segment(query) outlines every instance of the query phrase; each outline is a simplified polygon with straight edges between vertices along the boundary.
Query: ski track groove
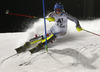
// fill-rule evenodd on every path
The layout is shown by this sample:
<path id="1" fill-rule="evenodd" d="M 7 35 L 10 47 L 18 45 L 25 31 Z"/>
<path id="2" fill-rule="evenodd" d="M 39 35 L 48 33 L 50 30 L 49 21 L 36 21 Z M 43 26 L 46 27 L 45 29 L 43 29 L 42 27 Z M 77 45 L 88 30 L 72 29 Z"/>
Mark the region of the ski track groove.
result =
<path id="1" fill-rule="evenodd" d="M 25 66 L 30 65 L 36 61 L 38 60 L 37 57 L 42 55 L 47 52 L 43 52 L 39 54 L 34 57 L 33 57 L 29 60 L 18 65 L 21 66 Z M 32 56 L 32 55 L 31 54 L 31 56 Z"/>

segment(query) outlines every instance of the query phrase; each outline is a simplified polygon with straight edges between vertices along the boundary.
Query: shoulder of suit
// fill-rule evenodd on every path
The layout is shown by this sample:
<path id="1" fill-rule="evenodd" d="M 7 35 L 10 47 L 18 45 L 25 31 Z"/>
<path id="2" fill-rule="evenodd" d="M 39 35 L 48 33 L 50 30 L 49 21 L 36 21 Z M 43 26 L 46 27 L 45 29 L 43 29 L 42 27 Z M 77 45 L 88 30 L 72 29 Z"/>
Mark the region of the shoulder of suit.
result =
<path id="1" fill-rule="evenodd" d="M 69 14 L 66 12 L 62 12 L 64 13 L 62 14 L 67 16 Z"/>
<path id="2" fill-rule="evenodd" d="M 50 12 L 49 15 L 51 17 L 55 16 L 56 14 L 54 11 L 52 12 Z"/>

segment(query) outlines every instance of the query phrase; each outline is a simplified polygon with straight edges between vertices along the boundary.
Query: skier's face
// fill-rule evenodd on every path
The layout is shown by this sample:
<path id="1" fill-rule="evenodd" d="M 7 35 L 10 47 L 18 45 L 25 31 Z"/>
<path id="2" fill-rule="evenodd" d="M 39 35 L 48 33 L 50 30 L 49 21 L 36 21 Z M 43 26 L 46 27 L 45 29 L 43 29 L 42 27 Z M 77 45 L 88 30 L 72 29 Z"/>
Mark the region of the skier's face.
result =
<path id="1" fill-rule="evenodd" d="M 62 11 L 61 9 L 55 9 L 56 14 L 61 15 Z"/>
<path id="2" fill-rule="evenodd" d="M 57 11 L 56 13 L 57 15 L 61 15 L 61 12 Z"/>

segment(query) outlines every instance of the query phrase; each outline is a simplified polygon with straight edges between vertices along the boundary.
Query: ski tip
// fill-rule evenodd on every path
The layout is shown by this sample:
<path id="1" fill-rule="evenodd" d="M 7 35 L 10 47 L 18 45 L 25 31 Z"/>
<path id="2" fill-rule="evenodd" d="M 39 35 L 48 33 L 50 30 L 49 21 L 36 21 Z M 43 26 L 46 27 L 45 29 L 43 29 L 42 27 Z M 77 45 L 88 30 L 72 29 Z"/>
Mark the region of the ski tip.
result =
<path id="1" fill-rule="evenodd" d="M 22 52 L 18 49 L 15 49 L 15 50 L 17 53 L 18 54 Z"/>
<path id="2" fill-rule="evenodd" d="M 25 50 L 20 47 L 20 48 L 15 49 L 16 52 L 18 53 L 25 52 Z"/>
<path id="3" fill-rule="evenodd" d="M 36 52 L 34 51 L 36 50 L 32 49 L 28 51 L 32 54 Z"/>
<path id="4" fill-rule="evenodd" d="M 38 52 L 40 50 L 36 47 L 30 50 L 28 51 L 32 54 Z"/>

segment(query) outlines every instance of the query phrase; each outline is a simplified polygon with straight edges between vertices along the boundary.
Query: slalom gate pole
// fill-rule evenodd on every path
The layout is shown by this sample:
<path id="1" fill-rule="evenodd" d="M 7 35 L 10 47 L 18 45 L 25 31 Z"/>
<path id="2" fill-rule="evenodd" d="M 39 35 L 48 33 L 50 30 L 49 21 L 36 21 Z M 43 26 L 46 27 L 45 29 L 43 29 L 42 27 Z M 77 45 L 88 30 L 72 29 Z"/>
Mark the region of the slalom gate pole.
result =
<path id="1" fill-rule="evenodd" d="M 82 29 L 82 30 L 95 35 L 100 36 L 100 35 L 89 31 L 84 29 Z"/>
<path id="2" fill-rule="evenodd" d="M 44 0 L 42 0 L 43 4 L 43 10 L 44 22 L 45 34 L 45 38 L 46 42 L 45 40 L 45 46 L 46 52 L 48 52 L 47 41 L 46 30 L 46 25 L 45 14 L 45 7 Z"/>
<path id="3" fill-rule="evenodd" d="M 35 16 L 32 16 L 20 14 L 13 13 L 9 13 L 9 9 L 8 11 L 7 9 L 6 14 L 12 15 L 21 16 L 27 17 L 36 18 Z"/>

